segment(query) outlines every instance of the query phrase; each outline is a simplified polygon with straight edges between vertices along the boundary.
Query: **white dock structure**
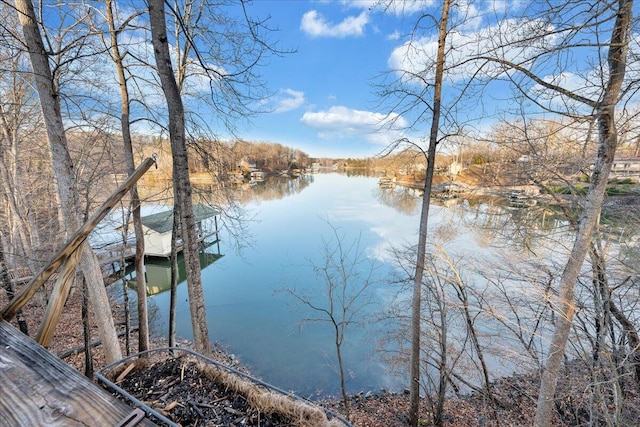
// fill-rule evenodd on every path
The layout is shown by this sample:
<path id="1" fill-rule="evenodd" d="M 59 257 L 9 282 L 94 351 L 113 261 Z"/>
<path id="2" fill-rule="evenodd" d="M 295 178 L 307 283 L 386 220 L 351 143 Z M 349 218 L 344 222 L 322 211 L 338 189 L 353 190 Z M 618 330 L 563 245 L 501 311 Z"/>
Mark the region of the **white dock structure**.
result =
<path id="1" fill-rule="evenodd" d="M 145 244 L 145 256 L 154 257 L 169 257 L 171 253 L 171 238 L 173 222 L 173 208 L 164 211 L 141 217 Z M 211 206 L 200 204 L 194 204 L 194 212 L 199 242 L 203 241 L 210 237 L 215 236 L 215 241 L 219 240 L 218 220 L 217 219 L 221 212 Z M 113 264 L 132 259 L 135 255 L 135 242 L 132 232 L 129 239 L 126 243 L 120 242 L 114 242 L 96 249 L 101 265 L 107 265 Z M 178 250 L 181 251 L 183 246 L 181 238 L 178 242 Z M 128 230 L 134 230 L 131 223 Z"/>

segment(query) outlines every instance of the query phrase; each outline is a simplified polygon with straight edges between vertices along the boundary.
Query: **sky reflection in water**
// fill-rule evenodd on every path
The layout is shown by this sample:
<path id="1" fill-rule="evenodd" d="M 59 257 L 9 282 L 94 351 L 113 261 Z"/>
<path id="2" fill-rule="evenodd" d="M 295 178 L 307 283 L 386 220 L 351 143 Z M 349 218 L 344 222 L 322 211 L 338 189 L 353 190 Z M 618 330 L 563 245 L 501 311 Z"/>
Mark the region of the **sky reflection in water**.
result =
<path id="1" fill-rule="evenodd" d="M 321 300 L 326 285 L 314 275 L 310 263 L 320 264 L 323 260 L 322 238 L 330 239 L 333 234 L 327 220 L 344 235 L 347 243 L 359 238 L 367 256 L 374 257 L 382 263 L 378 272 L 382 280 L 390 278 L 393 271 L 390 248 L 416 244 L 421 198 L 408 196 L 402 199 L 402 210 L 395 209 L 374 178 L 333 173 L 315 175 L 313 182 L 302 191 L 284 198 L 252 202 L 248 207 L 257 214 L 257 221 L 250 224 L 249 230 L 256 243 L 238 256 L 222 232 L 221 252 L 224 256 L 203 270 L 203 281 L 211 339 L 222 343 L 258 376 L 275 386 L 311 397 L 339 393 L 339 379 L 335 366 L 335 347 L 333 343 L 332 328 L 328 323 L 300 323 L 300 319 L 317 316 L 281 290 L 285 288 L 312 289 Z M 347 387 L 350 392 L 377 390 L 381 388 L 400 389 L 406 386 L 406 379 L 395 378 L 387 372 L 381 355 L 376 352 L 382 335 L 374 312 L 382 311 L 388 297 L 397 294 L 399 286 L 385 283 L 375 290 L 376 305 L 369 307 L 365 320 L 372 323 L 349 326 L 345 346 L 345 366 L 349 375 Z M 451 224 L 445 232 L 449 247 L 468 248 L 472 245 L 481 251 L 474 234 L 461 231 L 460 212 L 432 204 L 431 221 L 434 227 Z M 186 283 L 181 283 L 178 290 L 178 336 L 188 339 L 192 336 L 187 299 Z M 169 292 L 150 297 L 150 304 L 156 312 L 154 326 L 156 333 L 166 335 L 168 314 Z"/>

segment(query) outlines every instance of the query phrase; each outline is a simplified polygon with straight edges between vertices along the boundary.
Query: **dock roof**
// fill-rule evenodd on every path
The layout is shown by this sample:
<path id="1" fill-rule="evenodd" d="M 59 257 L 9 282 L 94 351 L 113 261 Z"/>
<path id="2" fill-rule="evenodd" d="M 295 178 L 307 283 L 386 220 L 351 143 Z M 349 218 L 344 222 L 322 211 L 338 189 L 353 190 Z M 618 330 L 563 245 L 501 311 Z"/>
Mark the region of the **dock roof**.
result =
<path id="1" fill-rule="evenodd" d="M 172 230 L 173 220 L 173 209 L 141 217 L 142 224 L 146 227 L 158 233 L 163 234 Z M 193 205 L 195 220 L 197 222 L 219 215 L 220 211 L 207 205 L 199 204 L 195 204 Z"/>

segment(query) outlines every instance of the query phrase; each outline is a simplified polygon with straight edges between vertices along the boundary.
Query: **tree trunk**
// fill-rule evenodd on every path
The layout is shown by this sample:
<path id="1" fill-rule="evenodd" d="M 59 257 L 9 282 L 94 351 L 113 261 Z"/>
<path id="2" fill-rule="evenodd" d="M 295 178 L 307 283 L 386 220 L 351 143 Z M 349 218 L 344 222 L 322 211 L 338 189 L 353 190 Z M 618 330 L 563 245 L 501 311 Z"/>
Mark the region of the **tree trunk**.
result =
<path id="1" fill-rule="evenodd" d="M 341 388 L 343 403 L 345 410 L 346 419 L 350 419 L 350 408 L 349 401 L 346 390 L 345 374 L 344 369 L 344 365 L 342 355 L 342 343 L 343 341 L 341 337 L 345 333 L 341 333 L 338 325 L 334 321 L 335 335 L 335 342 L 337 359 L 339 371 Z"/>
<path id="2" fill-rule="evenodd" d="M 440 318 L 438 343 L 439 347 L 438 367 L 439 379 L 436 401 L 433 417 L 433 423 L 437 426 L 442 426 L 444 421 L 444 406 L 446 398 L 447 383 L 449 379 L 447 361 L 448 363 L 448 349 L 447 351 L 448 341 L 447 310 L 445 296 L 441 286 L 434 286 L 431 291 L 432 294 L 436 300 Z"/>
<path id="3" fill-rule="evenodd" d="M 7 204 L 8 227 L 10 231 L 8 243 L 14 254 L 13 259 L 20 258 L 20 264 L 26 264 L 32 272 L 38 271 L 39 266 L 33 253 L 34 248 L 40 247 L 41 243 L 39 233 L 35 223 L 34 210 L 25 194 L 30 190 L 25 191 L 25 187 L 22 181 L 18 166 L 20 160 L 18 156 L 20 140 L 23 129 L 23 122 L 26 117 L 32 118 L 34 114 L 33 109 L 29 107 L 28 96 L 32 91 L 29 84 L 21 74 L 19 63 L 22 55 L 15 51 L 15 57 L 3 60 L 8 70 L 4 71 L 6 89 L 1 95 L 3 99 L 0 105 L 0 132 L 3 141 L 1 149 L 2 159 L 0 163 L 0 176 Z M 11 21 L 17 24 L 16 20 Z"/>
<path id="4" fill-rule="evenodd" d="M 69 255 L 63 262 L 58 271 L 55 285 L 51 294 L 36 337 L 38 343 L 47 348 L 49 347 L 54 333 L 65 304 L 75 279 L 78 262 L 81 254 L 80 250 L 76 250 Z"/>
<path id="5" fill-rule="evenodd" d="M 599 132 L 598 150 L 590 186 L 584 204 L 572 250 L 564 269 L 561 279 L 558 299 L 556 303 L 559 314 L 553 336 L 550 344 L 549 353 L 541 380 L 534 424 L 540 427 L 552 425 L 555 391 L 573 318 L 575 313 L 574 298 L 574 288 L 586 255 L 590 248 L 594 228 L 599 218 L 608 178 L 614 158 L 617 145 L 617 133 L 615 121 L 615 108 L 624 78 L 632 18 L 632 0 L 618 0 L 618 11 L 609 46 L 608 56 L 609 78 L 597 110 L 597 120 Z"/>
<path id="6" fill-rule="evenodd" d="M 8 301 L 14 298 L 15 292 L 12 281 L 6 263 L 4 253 L 5 255 L 4 245 L 2 235 L 0 235 L 0 283 L 5 289 Z M 18 325 L 20 330 L 23 334 L 28 335 L 28 326 L 20 310 L 17 314 L 17 319 Z"/>
<path id="7" fill-rule="evenodd" d="M 442 82 L 444 70 L 445 47 L 450 0 L 444 0 L 442 8 L 442 14 L 439 26 L 438 53 L 437 54 L 433 101 L 433 111 L 427 155 L 427 166 L 419 230 L 419 238 L 417 250 L 416 269 L 413 282 L 412 311 L 411 329 L 412 333 L 410 372 L 410 397 L 409 420 L 411 426 L 417 427 L 419 419 L 420 365 L 421 306 L 421 289 L 425 264 L 426 247 L 430 201 L 430 197 L 434 173 L 436 148 L 438 143 L 438 133 L 441 105 Z"/>
<path id="8" fill-rule="evenodd" d="M 19 200 L 21 191 L 17 191 L 18 186 L 15 181 L 14 174 L 10 173 L 4 163 L 0 161 L 0 181 L 2 184 L 6 205 L 5 210 L 9 224 L 11 246 L 15 255 L 13 259 L 22 258 L 32 270 L 34 256 L 32 250 L 31 238 L 26 232 L 34 229 L 25 221 Z"/>
<path id="9" fill-rule="evenodd" d="M 91 335 L 89 314 L 88 307 L 88 291 L 86 283 L 86 279 L 83 278 L 82 307 L 81 306 L 83 328 L 84 348 L 85 370 L 85 376 L 89 378 L 93 378 L 94 369 L 90 343 L 91 341 Z"/>
<path id="10" fill-rule="evenodd" d="M 176 343 L 176 315 L 177 293 L 177 288 L 179 272 L 177 246 L 178 233 L 179 233 L 180 214 L 179 207 L 175 207 L 174 210 L 172 230 L 171 251 L 170 261 L 171 265 L 170 284 L 170 298 L 169 321 L 169 346 L 174 347 Z"/>
<path id="11" fill-rule="evenodd" d="M 134 261 L 136 276 L 138 323 L 138 351 L 142 352 L 149 349 L 148 312 L 147 307 L 146 282 L 144 263 L 144 234 L 141 219 L 141 203 L 136 183 L 131 189 L 131 203 L 136 244 L 135 257 Z M 112 56 L 118 77 L 121 99 L 121 128 L 128 173 L 131 175 L 135 170 L 135 164 L 130 127 L 130 101 L 124 65 L 118 42 L 118 33 L 115 28 L 112 0 L 107 0 L 106 6 L 107 18 L 111 39 Z"/>
<path id="12" fill-rule="evenodd" d="M 626 314 L 614 302 L 611 289 L 608 282 L 605 272 L 605 261 L 601 251 L 594 243 L 590 251 L 594 273 L 594 292 L 598 292 L 601 296 L 604 307 L 603 309 L 607 311 L 617 320 L 621 327 L 623 332 L 627 337 L 630 354 L 629 357 L 634 370 L 634 374 L 636 383 L 640 384 L 640 336 L 636 327 Z"/>
<path id="13" fill-rule="evenodd" d="M 81 223 L 80 214 L 83 211 L 80 206 L 72 161 L 69 154 L 66 136 L 62 119 L 59 96 L 48 61 L 48 56 L 40 34 L 31 0 L 14 0 L 23 32 L 25 44 L 28 50 L 38 92 L 52 157 L 53 168 L 60 202 L 60 210 L 67 236 L 78 229 Z M 112 363 L 122 358 L 107 294 L 103 282 L 99 264 L 91 248 L 85 244 L 83 250 L 80 265 L 86 278 L 98 328 L 103 341 L 106 363 Z"/>
<path id="14" fill-rule="evenodd" d="M 184 108 L 178 86 L 177 86 L 171 62 L 166 25 L 163 0 L 149 0 L 149 12 L 153 46 L 158 72 L 167 103 L 169 115 L 169 132 L 172 151 L 174 196 L 174 205 L 179 206 L 181 228 L 191 317 L 194 337 L 194 344 L 196 351 L 206 354 L 210 352 L 210 345 L 202 285 L 200 263 L 192 199 L 192 192 L 189 176 L 188 158 L 186 149 Z"/>

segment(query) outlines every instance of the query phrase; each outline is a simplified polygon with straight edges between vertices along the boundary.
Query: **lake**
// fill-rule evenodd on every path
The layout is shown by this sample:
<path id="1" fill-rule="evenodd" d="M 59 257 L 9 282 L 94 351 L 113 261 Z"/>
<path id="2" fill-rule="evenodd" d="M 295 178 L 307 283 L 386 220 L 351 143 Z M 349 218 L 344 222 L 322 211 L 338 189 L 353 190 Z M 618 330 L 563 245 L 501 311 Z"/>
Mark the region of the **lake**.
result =
<path id="1" fill-rule="evenodd" d="M 389 305 L 408 292 L 397 281 L 399 273 L 392 251 L 416 244 L 421 198 L 408 188 L 380 189 L 377 178 L 336 173 L 322 173 L 305 177 L 305 183 L 278 181 L 277 185 L 267 182 L 249 190 L 254 195 L 245 197 L 245 207 L 255 219 L 245 223 L 251 243 L 238 252 L 236 242 L 222 230 L 219 251 L 222 256 L 208 255 L 202 274 L 211 341 L 220 342 L 257 376 L 278 387 L 306 397 L 317 397 L 339 394 L 339 385 L 332 325 L 325 322 L 303 322 L 304 319 L 321 319 L 322 315 L 295 300 L 285 289 L 293 289 L 308 296 L 317 304 L 326 306 L 326 282 L 314 273 L 314 266 L 321 266 L 326 258 L 323 242 L 330 246 L 336 243 L 332 228 L 336 229 L 345 245 L 358 241 L 365 257 L 377 263 L 373 278 L 378 281 L 367 290 L 370 302 L 347 328 L 344 346 L 344 365 L 348 374 L 347 388 L 350 393 L 382 389 L 401 390 L 407 386 L 406 376 L 395 376 L 379 349 L 391 344 L 384 342 L 389 333 L 390 323 L 380 321 L 381 315 Z M 506 217 L 499 215 L 507 210 L 489 203 L 454 202 L 450 207 L 432 203 L 429 232 L 445 243 L 452 256 L 462 256 L 466 253 L 489 262 L 494 256 L 494 245 L 512 245 L 512 236 L 487 235 L 486 228 L 501 229 L 501 221 L 511 221 L 513 213 Z M 163 292 L 149 297 L 154 333 L 167 336 L 169 293 Z M 189 339 L 192 335 L 185 282 L 178 286 L 177 331 L 179 338 Z M 215 245 L 206 250 L 216 254 L 219 248 Z M 516 215 L 524 215 L 525 210 L 518 210 Z"/>

